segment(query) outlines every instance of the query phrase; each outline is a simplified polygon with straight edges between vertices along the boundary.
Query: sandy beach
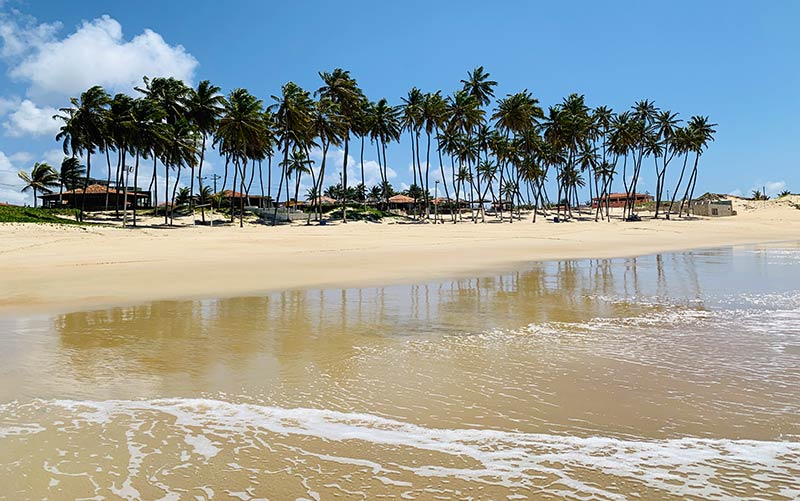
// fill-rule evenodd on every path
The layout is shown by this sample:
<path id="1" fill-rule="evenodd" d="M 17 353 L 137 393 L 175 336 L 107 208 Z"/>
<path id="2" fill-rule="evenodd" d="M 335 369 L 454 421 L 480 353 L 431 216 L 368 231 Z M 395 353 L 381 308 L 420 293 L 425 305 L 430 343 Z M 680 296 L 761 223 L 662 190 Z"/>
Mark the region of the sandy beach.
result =
<path id="1" fill-rule="evenodd" d="M 2 224 L 0 230 L 0 314 L 79 309 L 171 298 L 225 297 L 255 294 L 279 289 L 390 284 L 466 275 L 480 271 L 501 270 L 536 260 L 620 257 L 715 246 L 794 240 L 800 238 L 800 210 L 795 209 L 793 198 L 763 202 L 735 201 L 737 216 L 725 218 L 697 218 L 689 220 L 646 220 L 639 223 L 582 221 L 560 224 L 524 221 L 511 224 L 385 224 L 354 222 L 344 225 L 273 227 L 153 227 L 133 229 L 25 224 Z"/>

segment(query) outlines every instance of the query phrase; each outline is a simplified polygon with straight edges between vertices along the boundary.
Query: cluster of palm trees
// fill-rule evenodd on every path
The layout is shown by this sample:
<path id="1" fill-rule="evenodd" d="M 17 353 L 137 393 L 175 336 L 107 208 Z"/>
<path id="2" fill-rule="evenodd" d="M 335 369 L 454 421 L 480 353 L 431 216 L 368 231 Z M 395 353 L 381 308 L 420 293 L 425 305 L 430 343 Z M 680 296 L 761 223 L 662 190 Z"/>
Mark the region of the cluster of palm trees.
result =
<path id="1" fill-rule="evenodd" d="M 77 188 L 85 173 L 85 169 L 80 163 L 78 159 L 73 157 L 65 157 L 58 172 L 46 162 L 36 162 L 33 167 L 30 173 L 24 171 L 19 171 L 18 176 L 24 183 L 22 192 L 33 191 L 34 207 L 37 207 L 37 194 L 41 193 L 45 194 L 52 193 L 54 188 L 58 187 L 62 196 L 64 188 L 69 190 Z"/>
<path id="2" fill-rule="evenodd" d="M 139 161 L 150 160 L 154 168 L 149 187 L 158 205 L 157 174 L 159 161 L 163 167 L 165 222 L 171 225 L 176 199 L 206 204 L 211 194 L 202 174 L 206 147 L 216 148 L 224 160 L 223 192 L 229 184 L 237 196 L 240 226 L 243 222 L 245 200 L 257 178 L 262 198 L 265 194 L 262 162 L 267 161 L 266 193 L 272 194 L 273 157 L 278 156 L 277 201 L 270 200 L 277 221 L 278 202 L 297 200 L 302 176 L 312 179 L 308 197 L 318 218 L 322 214 L 320 194 L 336 192 L 341 203 L 343 222 L 347 222 L 347 204 L 374 198 L 387 205 L 391 193 L 386 147 L 406 134 L 410 139 L 413 177 L 411 190 L 420 219 L 430 219 L 432 201 L 430 190 L 432 153 L 438 161 L 438 175 L 447 201 L 469 204 L 471 221 L 486 221 L 486 204 L 497 206 L 500 220 L 520 219 L 522 206 L 533 208 L 533 222 L 538 212 L 550 209 L 571 216 L 574 206 L 580 206 L 579 190 L 588 185 L 590 197 L 608 201 L 614 182 L 621 179 L 626 193 L 635 195 L 644 165 L 652 160 L 656 176 L 655 215 L 672 213 L 679 190 L 684 190 L 681 205 L 692 198 L 697 181 L 699 160 L 716 132 L 707 117 L 694 116 L 684 124 L 675 113 L 660 110 L 649 100 L 638 101 L 630 110 L 616 113 L 607 107 L 588 108 L 582 96 L 573 94 L 545 111 L 527 89 L 496 100 L 491 110 L 496 83 L 481 66 L 469 72 L 453 95 L 411 89 L 398 107 L 384 99 L 369 101 L 349 72 L 341 69 L 320 73 L 321 85 L 314 93 L 288 81 L 268 105 L 241 87 L 223 97 L 219 88 L 204 80 L 195 89 L 174 78 L 145 78 L 136 98 L 121 93 L 112 97 L 99 85 L 89 89 L 54 116 L 63 122 L 56 139 L 63 142 L 64 153 L 73 159 L 84 156 L 86 165 L 84 190 L 91 176 L 92 160 L 98 155 L 105 156 L 109 185 L 112 180 L 127 191 L 132 173 L 134 191 L 139 191 Z M 381 183 L 369 190 L 365 186 L 364 155 L 368 143 L 376 150 Z M 344 150 L 339 186 L 323 188 L 330 149 Z M 664 198 L 670 164 L 675 160 L 682 165 L 669 203 Z M 348 179 L 348 161 L 355 146 L 359 148 L 361 180 Z M 610 207 L 597 203 L 594 218 L 610 217 Z M 178 191 L 182 172 L 189 170 L 190 189 Z M 629 195 L 623 216 L 634 215 L 634 198 Z M 554 179 L 557 195 L 552 202 L 545 181 Z M 454 223 L 463 218 L 460 209 L 451 213 Z M 195 179 L 199 184 L 198 196 L 193 196 Z M 311 153 L 320 150 L 319 161 Z"/>

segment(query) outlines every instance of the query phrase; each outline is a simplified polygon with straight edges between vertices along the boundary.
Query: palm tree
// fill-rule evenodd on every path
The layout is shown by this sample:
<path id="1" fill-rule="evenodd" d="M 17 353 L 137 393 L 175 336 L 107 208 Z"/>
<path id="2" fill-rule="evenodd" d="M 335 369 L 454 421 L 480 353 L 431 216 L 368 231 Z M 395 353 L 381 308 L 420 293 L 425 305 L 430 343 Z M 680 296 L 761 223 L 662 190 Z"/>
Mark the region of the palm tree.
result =
<path id="1" fill-rule="evenodd" d="M 199 185 L 200 200 L 201 204 L 205 201 L 202 180 L 202 171 L 207 138 L 215 132 L 217 121 L 222 111 L 224 98 L 220 93 L 220 88 L 207 80 L 203 80 L 198 84 L 197 89 L 192 89 L 189 93 L 187 103 L 189 117 L 201 135 L 202 141 L 199 151 L 200 155 L 197 177 Z M 190 186 L 190 192 L 194 193 L 194 175 L 192 175 Z"/>
<path id="2" fill-rule="evenodd" d="M 493 88 L 497 85 L 497 81 L 489 80 L 490 74 L 484 71 L 483 66 L 478 66 L 473 71 L 469 72 L 467 80 L 461 80 L 464 89 L 467 93 L 478 101 L 480 105 L 484 106 L 488 105 L 494 96 L 494 92 Z"/>
<path id="3" fill-rule="evenodd" d="M 697 179 L 698 165 L 700 157 L 707 147 L 709 142 L 714 141 L 715 128 L 717 124 L 710 123 L 708 116 L 692 116 L 688 125 L 690 139 L 689 146 L 690 150 L 695 153 L 695 159 L 693 169 L 688 181 L 686 190 L 680 212 L 682 212 L 684 202 L 687 202 L 687 217 L 691 210 L 693 194 Z"/>
<path id="4" fill-rule="evenodd" d="M 317 192 L 321 191 L 324 182 L 328 151 L 331 145 L 338 146 L 342 143 L 342 139 L 347 132 L 345 119 L 339 112 L 339 106 L 326 97 L 322 98 L 314 104 L 311 126 L 313 135 L 318 138 L 321 144 L 322 156 L 318 178 L 314 184 Z M 321 218 L 321 201 L 314 197 L 313 201 L 318 218 Z M 363 176 L 363 140 L 362 142 L 362 178 Z M 356 123 L 361 124 L 360 118 Z M 308 157 L 308 150 L 305 155 Z"/>
<path id="5" fill-rule="evenodd" d="M 287 178 L 294 178 L 295 182 L 295 194 L 294 199 L 296 205 L 298 201 L 300 181 L 303 174 L 310 174 L 312 169 L 308 166 L 313 163 L 306 155 L 305 151 L 296 148 L 292 153 L 290 157 L 287 165 L 283 166 L 286 171 Z"/>
<path id="6" fill-rule="evenodd" d="M 81 201 L 80 219 L 83 220 L 83 214 L 85 207 L 85 193 L 91 174 L 91 156 L 97 149 L 105 149 L 107 134 L 105 117 L 110 98 L 107 92 L 100 86 L 94 86 L 81 94 L 79 98 L 70 98 L 71 107 L 61 108 L 54 118 L 64 122 L 56 136 L 56 141 L 62 141 L 65 155 L 71 150 L 73 156 L 86 152 L 86 173 Z"/>
<path id="7" fill-rule="evenodd" d="M 64 189 L 70 190 L 75 189 L 78 185 L 81 177 L 85 175 L 85 169 L 76 157 L 65 157 L 62 161 L 59 176 L 59 207 L 62 207 L 63 203 L 63 193 Z"/>
<path id="8" fill-rule="evenodd" d="M 387 144 L 393 141 L 399 141 L 401 131 L 400 116 L 401 112 L 399 108 L 391 106 L 385 98 L 382 98 L 372 107 L 370 123 L 372 127 L 370 134 L 375 141 L 378 149 L 378 158 L 381 169 L 382 185 L 385 189 L 389 185 L 388 176 L 388 168 L 386 156 L 386 148 Z M 384 189 L 384 201 L 388 206 L 388 199 L 391 195 L 389 190 Z"/>
<path id="9" fill-rule="evenodd" d="M 108 112 L 105 116 L 107 122 L 106 129 L 108 134 L 106 152 L 109 163 L 107 185 L 111 186 L 110 178 L 111 174 L 110 161 L 108 157 L 108 150 L 112 148 L 117 151 L 117 162 L 115 178 L 115 186 L 122 184 L 126 186 L 124 174 L 127 170 L 125 165 L 126 155 L 130 148 L 130 137 L 132 133 L 131 117 L 134 99 L 122 93 L 117 93 L 111 101 Z M 108 210 L 109 197 L 110 191 L 106 190 L 105 210 Z M 118 217 L 119 203 L 114 206 Z"/>
<path id="10" fill-rule="evenodd" d="M 19 171 L 18 176 L 25 184 L 21 191 L 25 192 L 33 190 L 34 207 L 37 207 L 37 192 L 46 193 L 52 193 L 51 188 L 59 185 L 59 175 L 51 166 L 46 163 L 40 163 L 36 162 L 30 174 L 24 171 Z"/>
<path id="11" fill-rule="evenodd" d="M 275 120 L 277 134 L 280 139 L 279 143 L 283 149 L 283 159 L 277 201 L 279 201 L 283 183 L 286 177 L 286 167 L 289 163 L 289 150 L 304 143 L 310 135 L 314 105 L 309 93 L 292 82 L 289 82 L 282 87 L 282 96 L 272 96 L 274 103 L 270 107 Z M 273 226 L 277 221 L 278 204 L 276 203 L 273 216 Z M 288 201 L 288 182 L 287 184 L 287 203 Z"/>
<path id="12" fill-rule="evenodd" d="M 319 75 L 325 84 L 316 91 L 320 96 L 328 99 L 338 106 L 338 110 L 342 117 L 343 126 L 345 131 L 343 135 L 344 147 L 342 174 L 342 181 L 345 192 L 347 191 L 347 168 L 349 152 L 349 138 L 356 118 L 361 109 L 361 104 L 363 100 L 363 94 L 354 79 L 350 77 L 349 72 L 337 67 L 332 73 L 320 72 Z M 347 223 L 345 205 L 346 201 L 342 199 L 343 223 Z"/>
<path id="13" fill-rule="evenodd" d="M 161 151 L 166 141 L 165 132 L 166 126 L 162 122 L 166 113 L 153 101 L 146 98 L 136 98 L 133 104 L 130 118 L 131 124 L 130 145 L 135 155 L 134 174 L 134 193 L 139 193 L 139 168 L 140 158 L 153 157 L 153 182 L 156 174 L 158 156 L 157 151 Z M 133 226 L 137 224 L 138 195 L 133 200 Z M 152 193 L 152 183 L 149 189 Z"/>
<path id="14" fill-rule="evenodd" d="M 400 107 L 402 111 L 402 125 L 403 129 L 407 130 L 411 139 L 411 150 L 413 179 L 413 184 L 416 185 L 418 180 L 422 178 L 421 168 L 419 160 L 419 138 L 423 120 L 422 115 L 422 110 L 424 99 L 424 95 L 417 87 L 413 87 L 409 92 L 407 97 L 402 98 L 403 103 Z M 415 197 L 414 204 L 417 210 L 417 201 Z"/>
<path id="15" fill-rule="evenodd" d="M 246 169 L 249 159 L 259 156 L 267 135 L 263 118 L 263 101 L 257 98 L 244 89 L 239 88 L 232 91 L 224 101 L 222 114 L 219 120 L 215 141 L 219 146 L 220 152 L 229 155 L 234 161 L 234 182 L 233 191 L 236 191 L 236 178 L 240 179 L 240 227 L 243 227 L 244 200 Z M 232 208 L 231 213 L 231 220 L 233 220 L 234 212 Z"/>

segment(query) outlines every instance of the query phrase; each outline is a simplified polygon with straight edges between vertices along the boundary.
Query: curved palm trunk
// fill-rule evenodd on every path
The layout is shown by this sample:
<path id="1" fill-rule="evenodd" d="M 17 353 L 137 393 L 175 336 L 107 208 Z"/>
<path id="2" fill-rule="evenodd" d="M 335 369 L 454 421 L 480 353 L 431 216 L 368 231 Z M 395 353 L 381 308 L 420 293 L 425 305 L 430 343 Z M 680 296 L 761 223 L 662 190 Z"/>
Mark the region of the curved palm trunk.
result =
<path id="1" fill-rule="evenodd" d="M 157 210 L 158 202 L 157 200 L 158 192 L 157 186 L 155 186 L 157 175 L 157 158 L 154 151 L 153 153 L 153 172 L 148 189 L 149 192 L 153 195 L 152 206 L 154 208 Z"/>
<path id="2" fill-rule="evenodd" d="M 238 158 L 235 158 L 233 164 L 234 162 L 234 175 L 233 180 L 231 197 L 229 199 L 230 217 L 230 221 L 232 224 L 235 220 L 235 209 L 236 201 L 235 194 L 236 194 L 235 190 L 237 186 L 237 182 L 239 173 L 239 162 Z M 245 194 L 240 190 L 240 197 Z"/>
<path id="3" fill-rule="evenodd" d="M 133 206 L 133 212 L 132 221 L 134 228 L 137 223 L 137 211 L 139 203 L 138 188 L 138 182 L 139 166 L 140 154 L 137 148 L 136 153 L 134 172 L 134 192 L 135 196 Z"/>
<path id="4" fill-rule="evenodd" d="M 168 209 L 169 203 L 169 166 L 164 162 L 165 172 L 164 199 L 164 223 L 165 225 L 169 224 L 169 213 Z"/>
<path id="5" fill-rule="evenodd" d="M 286 167 L 288 164 L 288 156 L 289 144 L 288 140 L 285 140 L 284 153 L 284 160 L 281 166 L 281 173 L 277 195 L 277 197 L 274 209 L 272 226 L 275 226 L 277 221 L 277 214 L 280 197 L 281 192 L 286 172 Z"/>
<path id="6" fill-rule="evenodd" d="M 171 202 L 170 209 L 170 224 L 173 224 L 174 220 L 175 203 L 176 195 L 182 169 L 179 163 L 176 167 L 176 176 L 175 181 L 173 186 Z"/>
<path id="7" fill-rule="evenodd" d="M 350 132 L 348 129 L 345 134 L 344 149 L 344 154 L 342 172 L 342 186 L 343 190 L 342 205 L 342 222 L 346 224 L 347 222 L 346 211 L 347 189 L 347 166 L 349 151 L 349 136 Z M 288 185 L 287 187 L 287 199 L 288 197 Z"/>
<path id="8" fill-rule="evenodd" d="M 361 135 L 360 156 L 361 186 L 366 190 L 365 180 L 364 159 L 364 135 Z M 366 212 L 367 204 L 367 199 L 366 192 L 363 201 L 363 208 Z"/>
<path id="9" fill-rule="evenodd" d="M 123 203 L 123 227 L 127 226 L 127 217 L 128 195 L 128 188 L 129 174 L 127 168 L 124 172 L 125 175 L 123 192 L 124 190 Z"/>
<path id="10" fill-rule="evenodd" d="M 262 161 L 260 158 L 258 161 L 259 174 L 260 190 L 261 199 L 260 204 L 260 208 L 263 209 L 264 207 L 264 202 L 265 198 L 263 178 L 263 170 Z"/>
<path id="11" fill-rule="evenodd" d="M 91 169 L 91 153 L 87 148 L 87 169 L 85 178 L 83 191 L 81 195 L 80 221 L 84 221 L 84 216 L 86 196 L 86 190 L 88 189 L 88 185 L 90 177 Z"/>
<path id="12" fill-rule="evenodd" d="M 109 201 L 109 195 L 111 175 L 111 171 L 110 156 L 108 149 L 109 148 L 105 148 L 105 153 L 107 160 L 107 180 L 105 200 L 105 211 L 108 211 Z"/>
<path id="13" fill-rule="evenodd" d="M 684 176 L 687 163 L 688 159 L 688 150 L 684 156 L 684 160 L 678 182 L 673 193 L 667 213 L 667 219 L 669 219 L 675 202 L 675 199 L 679 190 Z"/>
<path id="14" fill-rule="evenodd" d="M 242 170 L 240 178 L 240 212 L 239 216 L 240 228 L 243 228 L 244 204 L 245 198 L 245 192 L 244 194 L 245 186 L 246 171 L 247 163 L 247 159 L 245 158 L 242 166 Z"/>

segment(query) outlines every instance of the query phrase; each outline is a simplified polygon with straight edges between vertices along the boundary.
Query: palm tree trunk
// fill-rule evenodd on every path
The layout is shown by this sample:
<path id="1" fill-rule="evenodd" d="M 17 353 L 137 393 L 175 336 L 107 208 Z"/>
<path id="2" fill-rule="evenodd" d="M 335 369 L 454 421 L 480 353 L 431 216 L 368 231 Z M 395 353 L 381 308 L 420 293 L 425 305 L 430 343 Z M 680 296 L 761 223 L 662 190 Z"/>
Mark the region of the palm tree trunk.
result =
<path id="1" fill-rule="evenodd" d="M 667 212 L 667 219 L 669 219 L 675 202 L 676 197 L 683 179 L 688 159 L 688 150 L 684 156 L 684 160 L 679 179 L 670 202 L 670 205 Z M 682 211 L 682 204 L 681 209 Z"/>
<path id="2" fill-rule="evenodd" d="M 137 223 L 137 211 L 139 203 L 138 184 L 139 163 L 140 155 L 138 148 L 137 147 L 136 154 L 134 176 L 134 190 L 135 196 L 133 206 L 133 226 L 135 227 Z"/>
<path id="3" fill-rule="evenodd" d="M 123 204 L 123 227 L 127 226 L 127 211 L 128 189 L 128 182 L 129 178 L 127 169 L 125 169 L 124 174 L 125 175 L 123 191 L 124 191 Z M 124 166 L 124 161 L 123 164 Z"/>
<path id="4" fill-rule="evenodd" d="M 346 224 L 347 223 L 346 212 L 347 186 L 347 166 L 349 151 L 349 135 L 350 131 L 348 129 L 345 134 L 344 143 L 344 154 L 342 172 L 342 185 L 343 190 L 342 205 L 342 222 Z M 288 186 L 287 189 L 288 192 Z M 287 196 L 288 199 L 288 193 Z"/>
<path id="5" fill-rule="evenodd" d="M 111 176 L 111 170 L 110 157 L 108 147 L 106 147 L 105 152 L 107 160 L 107 168 L 108 166 L 107 175 L 107 180 L 105 200 L 105 211 L 108 211 L 109 199 L 110 182 Z"/>
<path id="6" fill-rule="evenodd" d="M 240 178 L 240 191 L 241 189 L 240 198 L 240 213 L 239 218 L 240 224 L 240 228 L 243 228 L 244 205 L 245 193 L 244 194 L 245 187 L 246 170 L 247 164 L 247 159 L 245 158 L 242 166 L 242 170 Z"/>
<path id="7" fill-rule="evenodd" d="M 234 162 L 234 173 L 231 197 L 229 199 L 230 217 L 230 221 L 232 224 L 235 220 L 235 205 L 236 199 L 235 199 L 237 183 L 239 171 L 238 164 L 239 166 L 239 159 L 235 157 Z M 240 192 L 240 196 L 244 196 L 243 192 Z"/>
<path id="8" fill-rule="evenodd" d="M 86 190 L 88 189 L 88 185 L 90 177 L 91 167 L 91 151 L 87 149 L 87 169 L 84 183 L 84 187 L 83 192 L 81 195 L 81 200 L 80 219 L 81 223 L 84 219 L 84 215 L 86 196 Z"/>
<path id="9" fill-rule="evenodd" d="M 169 202 L 169 166 L 164 162 L 165 170 L 164 201 L 164 223 L 165 225 L 169 224 L 169 214 L 168 210 Z"/>
<path id="10" fill-rule="evenodd" d="M 171 203 L 170 208 L 170 224 L 173 224 L 174 220 L 174 214 L 176 203 L 175 203 L 178 184 L 179 184 L 180 177 L 182 170 L 179 163 L 176 167 L 176 176 L 175 181 L 173 187 Z"/>
<path id="11" fill-rule="evenodd" d="M 264 202 L 265 198 L 263 178 L 263 170 L 262 159 L 259 159 L 258 162 L 259 171 L 260 191 L 261 196 L 260 207 L 262 209 L 264 209 Z"/>
<path id="12" fill-rule="evenodd" d="M 277 195 L 277 198 L 274 209 L 272 226 L 275 226 L 277 221 L 277 214 L 280 197 L 281 192 L 286 171 L 286 167 L 288 164 L 288 157 L 289 143 L 288 139 L 284 139 L 285 143 L 284 150 L 284 160 L 281 166 L 281 173 Z"/>
<path id="13" fill-rule="evenodd" d="M 360 156 L 361 184 L 366 193 L 365 177 L 364 162 L 364 136 L 362 133 L 361 137 Z M 363 204 L 363 210 L 366 211 L 367 205 L 367 198 L 365 193 Z"/>

